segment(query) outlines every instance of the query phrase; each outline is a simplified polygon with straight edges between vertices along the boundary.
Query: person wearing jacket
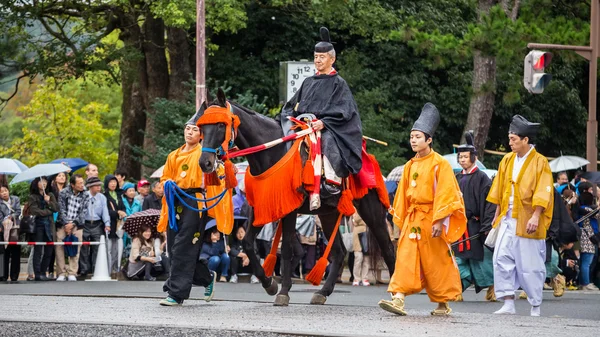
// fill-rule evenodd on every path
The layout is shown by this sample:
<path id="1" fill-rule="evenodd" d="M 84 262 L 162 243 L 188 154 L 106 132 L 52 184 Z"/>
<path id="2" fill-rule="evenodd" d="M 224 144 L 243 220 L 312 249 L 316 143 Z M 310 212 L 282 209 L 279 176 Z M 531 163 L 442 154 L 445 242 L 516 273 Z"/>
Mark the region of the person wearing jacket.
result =
<path id="1" fill-rule="evenodd" d="M 579 285 L 581 289 L 586 290 L 597 291 L 598 289 L 592 282 L 591 276 L 593 260 L 597 250 L 597 245 L 592 242 L 591 238 L 596 234 L 600 232 L 598 222 L 597 215 L 583 221 L 578 225 L 581 227 L 580 252 L 580 262 L 581 264 L 579 278 Z M 579 215 L 582 217 L 598 208 L 593 193 L 593 185 L 588 182 L 581 182 L 578 188 L 580 195 L 580 204 Z"/>
<path id="2" fill-rule="evenodd" d="M 244 226 L 239 225 L 235 232 L 235 236 L 232 241 L 229 252 L 231 271 L 230 283 L 238 283 L 238 273 L 243 272 L 251 273 L 251 283 L 255 284 L 260 282 L 256 276 L 252 274 L 253 271 L 249 263 L 249 259 L 243 248 L 243 240 L 245 236 L 246 232 Z"/>
<path id="3" fill-rule="evenodd" d="M 126 216 L 123 220 L 124 222 L 127 218 L 127 217 L 142 210 L 142 205 L 139 200 L 135 199 L 136 193 L 134 184 L 129 182 L 125 182 L 122 186 L 122 200 Z M 124 232 L 123 238 L 125 249 L 125 256 L 128 258 L 131 247 L 131 238 Z"/>
<path id="4" fill-rule="evenodd" d="M 19 219 L 21 212 L 20 199 L 16 196 L 11 196 L 8 185 L 2 185 L 0 188 L 0 237 L 5 241 L 13 241 L 15 238 L 11 238 L 11 234 L 16 233 L 18 236 Z M 9 275 L 12 282 L 17 282 L 20 271 L 20 246 L 14 245 L 8 245 L 5 249 L 3 245 L 0 249 L 4 249 L 4 263 L 3 278 L 8 279 Z"/>
<path id="5" fill-rule="evenodd" d="M 104 194 L 107 200 L 108 210 L 110 219 L 111 229 L 108 235 L 107 247 L 109 252 L 110 259 L 109 266 L 112 276 L 119 271 L 121 263 L 121 259 L 123 252 L 123 242 L 122 238 L 124 232 L 121 228 L 117 228 L 118 222 L 126 217 L 125 207 L 123 203 L 122 194 L 118 192 L 118 179 L 113 175 L 108 174 L 104 180 Z"/>
<path id="6" fill-rule="evenodd" d="M 220 281 L 226 283 L 230 264 L 230 259 L 228 254 L 228 250 L 220 236 L 220 232 L 214 227 L 206 233 L 206 238 L 201 250 L 200 259 L 208 261 L 208 268 L 212 271 L 221 274 Z"/>
<path id="7" fill-rule="evenodd" d="M 53 214 L 59 210 L 59 206 L 49 185 L 46 177 L 37 178 L 31 183 L 29 201 L 29 214 L 35 217 L 35 225 L 34 242 L 47 242 L 54 241 L 53 233 L 52 229 L 54 225 L 54 218 Z M 34 246 L 33 264 L 35 279 L 37 281 L 47 281 L 52 280 L 46 276 L 52 255 L 52 246 Z"/>
<path id="8" fill-rule="evenodd" d="M 85 213 L 88 208 L 89 196 L 85 191 L 85 185 L 82 175 L 76 174 L 70 177 L 69 185 L 60 192 L 58 201 L 60 210 L 57 225 L 57 241 L 62 242 L 64 238 L 71 234 L 75 235 L 81 243 L 83 234 L 83 226 L 85 222 Z M 78 266 L 80 247 L 77 248 L 77 255 L 68 257 L 69 263 L 68 268 L 65 264 L 65 250 L 63 246 L 56 246 L 56 258 L 58 269 L 57 273 L 59 274 L 57 281 L 77 281 L 76 276 Z"/>

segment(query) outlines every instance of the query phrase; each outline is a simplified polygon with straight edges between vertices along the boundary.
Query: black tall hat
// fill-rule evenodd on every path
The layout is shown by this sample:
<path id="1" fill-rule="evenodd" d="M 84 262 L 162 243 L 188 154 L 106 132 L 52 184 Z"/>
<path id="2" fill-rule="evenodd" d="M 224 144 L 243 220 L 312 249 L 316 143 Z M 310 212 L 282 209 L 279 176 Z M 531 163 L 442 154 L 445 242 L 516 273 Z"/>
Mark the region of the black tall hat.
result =
<path id="1" fill-rule="evenodd" d="M 325 27 L 321 27 L 320 29 L 320 33 L 321 41 L 316 44 L 315 47 L 314 52 L 321 53 L 325 53 L 330 51 L 334 49 L 333 45 L 331 41 L 328 29 Z"/>
<path id="2" fill-rule="evenodd" d="M 477 150 L 475 146 L 474 145 L 474 137 L 472 129 L 464 134 L 466 140 L 466 144 L 463 144 L 458 147 L 457 152 L 461 153 L 462 152 L 469 152 L 473 153 L 477 156 Z"/>
<path id="3" fill-rule="evenodd" d="M 523 137 L 527 137 L 532 138 L 536 136 L 540 126 L 540 123 L 533 123 L 526 120 L 523 116 L 519 115 L 514 115 L 511 123 L 509 127 L 509 133 L 515 134 Z"/>
<path id="4" fill-rule="evenodd" d="M 420 131 L 425 133 L 432 137 L 434 134 L 438 126 L 440 121 L 440 117 L 438 109 L 431 103 L 426 103 L 422 109 L 421 113 L 419 117 L 415 122 L 412 127 L 411 131 Z"/>

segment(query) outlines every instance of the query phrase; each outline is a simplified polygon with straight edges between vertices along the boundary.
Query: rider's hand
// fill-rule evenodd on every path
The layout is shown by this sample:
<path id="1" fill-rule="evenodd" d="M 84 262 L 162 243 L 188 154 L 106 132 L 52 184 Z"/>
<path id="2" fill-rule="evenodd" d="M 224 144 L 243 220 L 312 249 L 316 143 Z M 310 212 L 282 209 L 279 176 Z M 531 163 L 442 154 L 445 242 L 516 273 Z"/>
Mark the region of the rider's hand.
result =
<path id="1" fill-rule="evenodd" d="M 319 131 L 323 129 L 324 129 L 324 125 L 322 121 L 321 120 L 317 120 L 312 122 L 312 126 L 315 131 Z"/>

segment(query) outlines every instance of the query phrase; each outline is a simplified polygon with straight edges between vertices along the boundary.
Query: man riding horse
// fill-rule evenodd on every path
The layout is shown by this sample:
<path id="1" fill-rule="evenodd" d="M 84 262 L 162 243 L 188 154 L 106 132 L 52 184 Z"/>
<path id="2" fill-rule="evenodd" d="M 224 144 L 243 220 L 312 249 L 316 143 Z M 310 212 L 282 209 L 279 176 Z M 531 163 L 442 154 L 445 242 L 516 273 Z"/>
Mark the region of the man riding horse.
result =
<path id="1" fill-rule="evenodd" d="M 314 129 L 321 132 L 321 138 L 323 157 L 323 166 L 325 174 L 325 189 L 331 194 L 336 194 L 340 192 L 342 180 L 352 174 L 356 174 L 361 170 L 362 164 L 361 154 L 362 142 L 362 127 L 357 105 L 346 82 L 333 67 L 336 57 L 336 52 L 331 42 L 328 29 L 323 26 L 320 30 L 322 41 L 316 44 L 314 50 L 314 63 L 317 70 L 315 75 L 305 79 L 300 88 L 292 98 L 283 108 L 281 114 L 281 121 L 284 133 L 290 132 L 291 123 L 287 117 L 297 117 L 303 114 L 314 114 L 318 120 L 311 122 Z"/>

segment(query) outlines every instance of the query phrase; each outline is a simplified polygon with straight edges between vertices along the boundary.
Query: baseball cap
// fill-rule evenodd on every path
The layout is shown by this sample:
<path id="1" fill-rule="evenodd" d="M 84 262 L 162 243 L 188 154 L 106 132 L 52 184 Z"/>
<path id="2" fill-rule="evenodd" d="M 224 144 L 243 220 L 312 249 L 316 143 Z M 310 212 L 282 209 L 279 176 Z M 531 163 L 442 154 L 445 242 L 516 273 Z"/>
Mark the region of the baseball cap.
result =
<path id="1" fill-rule="evenodd" d="M 148 181 L 144 179 L 143 179 L 139 181 L 137 185 L 137 188 L 139 188 L 146 185 L 150 185 L 149 181 Z"/>

